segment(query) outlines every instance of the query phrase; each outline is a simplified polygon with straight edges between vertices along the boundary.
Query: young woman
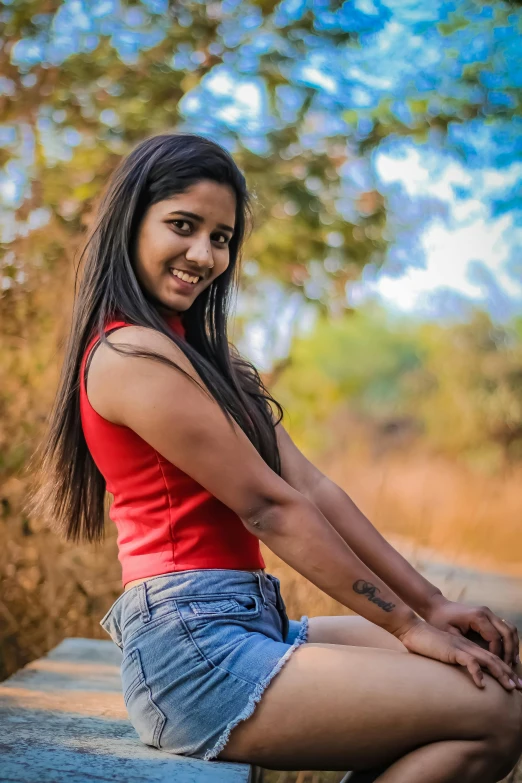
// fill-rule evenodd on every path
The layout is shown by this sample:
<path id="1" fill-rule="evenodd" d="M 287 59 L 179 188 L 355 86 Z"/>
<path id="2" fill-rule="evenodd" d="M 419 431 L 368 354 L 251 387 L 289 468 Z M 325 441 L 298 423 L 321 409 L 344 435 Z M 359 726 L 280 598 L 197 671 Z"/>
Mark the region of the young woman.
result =
<path id="1" fill-rule="evenodd" d="M 124 589 L 100 623 L 121 649 L 124 699 L 132 722 L 143 741 L 166 752 L 247 762 L 274 769 L 370 770 L 381 783 L 497 782 L 513 768 L 522 750 L 522 683 L 516 676 L 518 639 L 515 627 L 484 608 L 449 602 L 390 546 L 340 489 L 300 453 L 281 424 L 282 410 L 263 385 L 258 373 L 227 340 L 227 318 L 250 212 L 245 180 L 229 153 L 207 138 L 182 133 L 156 136 L 139 144 L 116 170 L 107 187 L 85 249 L 85 268 L 75 301 L 72 328 L 42 464 L 43 481 L 33 506 L 71 540 L 99 540 L 103 533 L 105 492 L 113 494 L 110 516 L 117 526 Z M 359 615 L 288 619 L 278 579 L 265 571 L 259 541 L 325 592 Z M 474 629 L 487 642 L 488 650 L 464 637 Z"/>

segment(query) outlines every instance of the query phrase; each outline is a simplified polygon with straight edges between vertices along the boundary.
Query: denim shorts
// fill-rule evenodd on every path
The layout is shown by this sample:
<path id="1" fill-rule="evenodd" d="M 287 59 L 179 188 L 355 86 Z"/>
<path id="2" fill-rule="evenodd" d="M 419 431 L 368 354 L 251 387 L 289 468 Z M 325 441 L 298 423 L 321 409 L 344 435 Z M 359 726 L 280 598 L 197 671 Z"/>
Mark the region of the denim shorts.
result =
<path id="1" fill-rule="evenodd" d="M 193 569 L 152 577 L 122 593 L 99 623 L 122 651 L 121 674 L 123 695 L 128 715 L 142 742 L 167 752 L 210 760 L 215 759 L 225 746 L 232 730 L 237 724 L 251 716 L 265 689 L 297 647 L 308 640 L 308 617 L 304 614 L 299 621 L 289 620 L 281 594 L 279 579 L 263 570 L 251 571 L 227 569 Z"/>

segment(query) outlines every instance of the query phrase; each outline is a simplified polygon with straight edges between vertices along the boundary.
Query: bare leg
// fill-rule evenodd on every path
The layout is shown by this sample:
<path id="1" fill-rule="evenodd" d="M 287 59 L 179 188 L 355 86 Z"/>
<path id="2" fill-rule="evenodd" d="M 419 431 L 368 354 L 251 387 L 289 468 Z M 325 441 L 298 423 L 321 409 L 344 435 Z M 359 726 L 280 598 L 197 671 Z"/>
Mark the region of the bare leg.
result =
<path id="1" fill-rule="evenodd" d="M 459 741 L 439 742 L 418 749 L 408 754 L 388 768 L 384 773 L 376 779 L 376 783 L 417 783 L 421 780 L 431 783 L 446 783 L 451 780 L 460 783 L 497 783 L 503 776 L 502 769 L 509 773 L 511 767 L 506 768 L 494 753 L 490 753 L 486 743 L 460 740 Z"/>
<path id="2" fill-rule="evenodd" d="M 458 780 L 458 783 L 473 783 L 478 780 L 483 781 L 498 781 L 495 771 L 499 766 L 488 759 L 487 747 L 481 747 L 480 742 L 464 741 L 435 742 L 411 752 L 389 767 L 383 768 L 377 771 L 349 773 L 340 783 L 394 783 L 398 781 L 405 782 L 425 780 L 426 770 L 431 770 L 435 777 L 430 777 L 430 781 L 439 781 Z"/>
<path id="3" fill-rule="evenodd" d="M 340 616 L 319 616 L 310 618 L 309 641 L 392 649 L 406 653 L 408 652 L 402 643 L 389 633 L 360 616 L 344 615 Z M 453 756 L 465 766 L 465 771 L 458 773 L 459 783 L 465 783 L 468 774 L 472 774 L 476 765 L 468 757 L 465 743 L 454 741 L 434 743 L 414 751 L 405 758 L 419 765 L 424 769 L 433 763 L 441 772 L 446 762 L 450 762 Z M 389 777 L 384 775 L 390 765 L 384 765 L 373 769 L 348 773 L 341 783 L 388 783 Z M 393 773 L 397 772 L 402 780 L 405 774 L 402 761 L 393 764 Z M 472 743 L 471 752 L 475 755 L 478 743 Z M 412 766 L 412 775 L 423 778 Z M 445 762 L 440 764 L 439 755 Z M 484 775 L 487 773 L 483 770 L 480 774 Z"/>
<path id="4" fill-rule="evenodd" d="M 409 652 L 401 641 L 388 632 L 363 617 L 356 615 L 342 615 L 338 616 L 318 616 L 309 618 L 309 630 L 308 639 L 309 643 L 322 643 L 390 649 L 405 653 Z"/>
<path id="5" fill-rule="evenodd" d="M 309 630 L 308 639 L 310 643 L 325 643 L 389 649 L 401 652 L 408 653 L 407 648 L 394 636 L 377 625 L 358 615 L 336 615 L 332 616 L 317 616 L 309 618 Z M 351 771 L 340 783 L 374 783 L 387 769 L 388 765 L 381 766 L 372 769 L 361 771 Z"/>
<path id="6" fill-rule="evenodd" d="M 514 765 L 522 748 L 522 697 L 518 692 L 508 693 L 486 673 L 486 689 L 478 690 L 465 670 L 420 656 L 384 649 L 315 643 L 299 647 L 267 688 L 253 715 L 235 728 L 219 758 L 248 762 L 270 769 L 367 769 L 390 765 L 378 783 L 418 783 L 421 762 L 423 783 L 454 783 L 461 780 L 461 770 L 466 766 L 469 782 L 492 783 L 497 780 Z"/>

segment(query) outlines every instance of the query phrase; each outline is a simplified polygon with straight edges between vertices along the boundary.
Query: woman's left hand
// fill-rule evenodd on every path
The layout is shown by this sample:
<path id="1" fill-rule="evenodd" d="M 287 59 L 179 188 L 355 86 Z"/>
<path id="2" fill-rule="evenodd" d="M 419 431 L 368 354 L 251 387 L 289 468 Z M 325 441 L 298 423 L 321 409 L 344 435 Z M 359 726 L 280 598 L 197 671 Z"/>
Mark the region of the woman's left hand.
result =
<path id="1" fill-rule="evenodd" d="M 473 631 L 477 633 L 488 642 L 489 650 L 510 665 L 515 666 L 520 663 L 519 654 L 519 639 L 517 629 L 514 624 L 497 616 L 486 606 L 471 606 L 449 600 L 441 595 L 437 595 L 433 599 L 428 609 L 423 614 L 423 618 L 432 625 L 441 630 L 458 635 L 466 635 Z"/>

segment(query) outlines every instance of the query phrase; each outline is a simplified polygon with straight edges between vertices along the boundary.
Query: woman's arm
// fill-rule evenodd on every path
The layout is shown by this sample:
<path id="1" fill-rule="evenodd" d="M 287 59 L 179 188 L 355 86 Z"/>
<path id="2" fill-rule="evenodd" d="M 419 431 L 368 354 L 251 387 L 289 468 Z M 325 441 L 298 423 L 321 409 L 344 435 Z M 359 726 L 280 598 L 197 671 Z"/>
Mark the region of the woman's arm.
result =
<path id="1" fill-rule="evenodd" d="M 394 549 L 376 529 L 342 489 L 325 475 L 304 456 L 293 442 L 283 426 L 278 424 L 276 429 L 283 470 L 283 478 L 312 502 L 359 558 L 418 614 L 423 617 L 437 601 L 444 598 L 440 590 L 418 573 L 409 562 Z"/>
<path id="2" fill-rule="evenodd" d="M 479 687 L 483 684 L 482 665 L 508 689 L 512 689 L 510 668 L 495 656 L 467 640 L 445 633 L 422 621 L 353 551 L 315 505 L 270 468 L 235 421 L 227 418 L 210 393 L 174 368 L 147 358 L 119 354 L 101 345 L 102 361 L 97 365 L 102 374 L 102 384 L 98 378 L 96 401 L 108 419 L 133 430 L 167 460 L 178 467 L 235 512 L 247 528 L 292 567 L 333 598 L 400 638 L 409 650 L 449 663 L 465 665 Z M 201 383 L 200 377 L 180 348 L 159 332 L 144 327 L 130 326 L 111 335 L 110 342 L 119 342 L 164 355 Z"/>
<path id="3" fill-rule="evenodd" d="M 96 405 L 98 412 L 113 422 L 130 428 L 167 460 L 177 466 L 236 513 L 248 529 L 291 566 L 330 596 L 393 634 L 400 633 L 419 621 L 412 610 L 357 557 L 316 506 L 270 468 L 241 429 L 233 420 L 228 421 L 216 401 L 181 372 L 150 359 L 119 354 L 101 345 L 98 358 L 98 373 L 92 377 L 91 404 Z M 190 376 L 203 383 L 196 371 L 180 349 L 163 335 L 148 328 L 130 326 L 111 335 L 110 342 L 127 344 L 166 356 L 184 369 Z"/>
<path id="4" fill-rule="evenodd" d="M 276 430 L 281 457 L 283 478 L 317 506 L 325 518 L 363 562 L 387 584 L 412 608 L 429 623 L 442 630 L 466 635 L 482 645 L 488 642 L 489 650 L 514 666 L 520 663 L 518 633 L 515 624 L 497 617 L 487 606 L 471 606 L 450 601 L 444 597 L 440 590 L 418 573 L 379 533 L 343 490 L 320 471 L 299 451 L 282 425 L 278 423 Z"/>
<path id="5" fill-rule="evenodd" d="M 445 600 L 441 591 L 421 575 L 377 530 L 344 491 L 324 474 L 322 479 L 316 483 L 313 496 L 313 501 L 330 523 L 359 557 L 377 574 L 412 608 L 421 616 L 425 617 L 438 600 Z"/>

